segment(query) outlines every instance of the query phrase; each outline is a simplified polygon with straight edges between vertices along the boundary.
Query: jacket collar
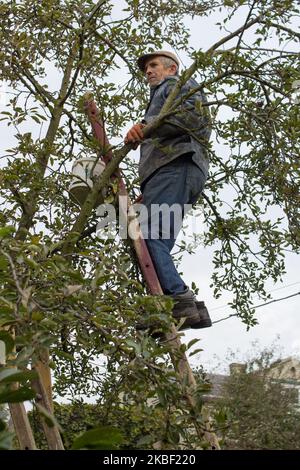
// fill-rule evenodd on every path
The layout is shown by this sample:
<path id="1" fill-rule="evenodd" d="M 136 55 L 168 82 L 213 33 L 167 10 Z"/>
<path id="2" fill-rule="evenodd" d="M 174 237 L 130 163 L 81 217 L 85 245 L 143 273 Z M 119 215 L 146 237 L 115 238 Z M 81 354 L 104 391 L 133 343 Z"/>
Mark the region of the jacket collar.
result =
<path id="1" fill-rule="evenodd" d="M 150 87 L 150 98 L 151 100 L 156 90 L 163 84 L 167 81 L 169 80 L 173 80 L 175 79 L 176 81 L 179 80 L 179 77 L 175 75 L 171 75 L 166 77 L 160 82 L 156 85 L 152 87 Z"/>

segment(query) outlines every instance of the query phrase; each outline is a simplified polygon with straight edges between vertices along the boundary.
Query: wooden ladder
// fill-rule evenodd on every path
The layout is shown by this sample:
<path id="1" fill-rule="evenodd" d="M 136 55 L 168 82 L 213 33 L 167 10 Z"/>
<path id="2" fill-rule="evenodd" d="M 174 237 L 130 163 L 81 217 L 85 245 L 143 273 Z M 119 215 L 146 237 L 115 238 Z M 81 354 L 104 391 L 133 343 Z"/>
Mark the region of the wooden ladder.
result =
<path id="1" fill-rule="evenodd" d="M 219 450 L 220 448 L 217 436 L 210 430 L 210 420 L 206 410 L 206 415 L 202 414 L 202 419 L 205 423 L 205 430 L 199 426 L 197 419 L 199 416 L 194 395 L 197 385 L 195 378 L 185 353 L 182 350 L 180 338 L 174 324 L 172 324 L 165 336 L 165 340 L 170 343 L 170 355 L 175 370 L 180 380 L 184 395 L 195 418 L 194 422 L 196 431 L 201 441 L 204 439 L 209 443 L 211 449 Z M 117 177 L 119 181 L 119 196 L 124 196 L 119 201 L 119 213 L 123 215 L 123 220 L 127 220 L 131 227 L 135 235 L 132 241 L 138 262 L 140 268 L 149 291 L 153 295 L 164 295 L 145 241 L 143 238 L 140 227 L 123 179 L 119 171 L 112 177 Z M 92 127 L 93 133 L 96 139 L 99 143 L 101 149 L 109 147 L 109 142 L 106 135 L 104 125 L 96 105 L 90 93 L 87 93 L 84 97 L 85 110 Z M 113 157 L 112 152 L 110 151 L 101 158 L 107 164 Z"/>
<path id="2" fill-rule="evenodd" d="M 40 352 L 39 359 L 31 368 L 36 371 L 37 375 L 31 382 L 32 388 L 36 392 L 35 403 L 41 415 L 41 422 L 48 446 L 49 450 L 64 450 L 62 439 L 60 433 L 53 416 L 52 386 L 51 381 L 51 373 L 49 365 L 49 353 L 47 348 Z M 25 408 L 24 403 L 10 403 L 9 408 L 12 422 L 19 444 L 20 450 L 37 450 L 33 433 L 27 413 Z M 12 383 L 11 390 L 18 390 L 18 383 Z M 15 349 L 11 354 L 12 359 L 16 355 Z M 44 419 L 43 415 L 47 416 L 48 420 Z M 14 332 L 12 329 L 11 333 L 14 337 Z M 52 423 L 49 423 L 49 418 Z M 5 364 L 1 364 L 3 367 Z"/>

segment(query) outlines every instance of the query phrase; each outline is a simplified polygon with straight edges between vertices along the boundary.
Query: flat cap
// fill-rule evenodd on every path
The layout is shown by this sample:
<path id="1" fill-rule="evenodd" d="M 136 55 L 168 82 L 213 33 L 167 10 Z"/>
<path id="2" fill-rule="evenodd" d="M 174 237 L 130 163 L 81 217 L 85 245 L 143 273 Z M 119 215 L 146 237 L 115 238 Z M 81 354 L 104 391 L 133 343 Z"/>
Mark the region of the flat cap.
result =
<path id="1" fill-rule="evenodd" d="M 178 67 L 180 66 L 179 61 L 179 60 L 175 54 L 171 52 L 167 51 L 159 50 L 160 51 L 156 51 L 140 56 L 137 61 L 137 64 L 140 70 L 144 72 L 145 66 L 146 61 L 150 58 L 156 56 L 163 56 L 169 58 L 171 58 L 176 63 Z"/>

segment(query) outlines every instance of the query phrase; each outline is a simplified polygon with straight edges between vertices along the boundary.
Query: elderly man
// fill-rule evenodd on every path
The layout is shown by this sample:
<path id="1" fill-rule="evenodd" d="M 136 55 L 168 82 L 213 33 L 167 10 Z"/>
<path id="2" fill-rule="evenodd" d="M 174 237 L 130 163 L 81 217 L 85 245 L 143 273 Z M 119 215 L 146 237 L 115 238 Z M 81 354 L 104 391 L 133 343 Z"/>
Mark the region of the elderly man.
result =
<path id="1" fill-rule="evenodd" d="M 143 71 L 150 86 L 150 100 L 143 121 L 134 125 L 126 135 L 125 142 L 140 144 L 140 152 L 139 173 L 143 204 L 147 209 L 147 224 L 143 223 L 141 227 L 164 294 L 174 298 L 173 318 L 178 319 L 186 317 L 181 329 L 194 328 L 202 328 L 211 326 L 211 321 L 203 301 L 199 303 L 181 278 L 176 269 L 170 253 L 182 224 L 182 219 L 187 209 L 197 201 L 202 191 L 208 174 L 207 143 L 211 132 L 208 114 L 201 109 L 201 103 L 207 102 L 203 92 L 199 90 L 187 99 L 183 97 L 192 89 L 199 85 L 191 78 L 181 89 L 180 95 L 183 99 L 176 113 L 168 118 L 149 138 L 144 139 L 143 127 L 157 117 L 172 89 L 178 80 L 179 62 L 175 54 L 168 51 L 158 51 L 140 56 L 137 62 L 139 68 Z M 175 207 L 180 208 L 181 215 L 180 223 L 172 212 L 161 211 L 160 207 Z"/>

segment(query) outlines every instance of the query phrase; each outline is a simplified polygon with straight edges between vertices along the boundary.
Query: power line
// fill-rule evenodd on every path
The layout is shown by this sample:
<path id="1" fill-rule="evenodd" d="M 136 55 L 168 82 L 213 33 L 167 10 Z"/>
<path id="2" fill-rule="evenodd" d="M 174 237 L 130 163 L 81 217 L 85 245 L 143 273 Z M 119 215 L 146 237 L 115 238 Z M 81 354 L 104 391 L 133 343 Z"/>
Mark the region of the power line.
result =
<path id="1" fill-rule="evenodd" d="M 300 295 L 300 292 L 298 292 L 288 296 L 277 299 L 274 299 L 268 302 L 252 307 L 252 308 L 256 309 L 264 306 L 284 300 Z M 238 314 L 234 313 L 236 314 L 231 314 L 228 316 L 212 322 L 214 324 L 224 321 L 232 317 L 238 316 Z"/>
<path id="2" fill-rule="evenodd" d="M 266 294 L 271 293 L 280 290 L 285 289 L 292 286 L 299 284 L 300 284 L 300 281 L 298 281 L 291 284 L 285 285 L 281 287 L 276 288 L 266 292 L 268 293 Z M 218 307 L 210 308 L 210 312 L 228 307 L 228 304 L 224 304 Z"/>

